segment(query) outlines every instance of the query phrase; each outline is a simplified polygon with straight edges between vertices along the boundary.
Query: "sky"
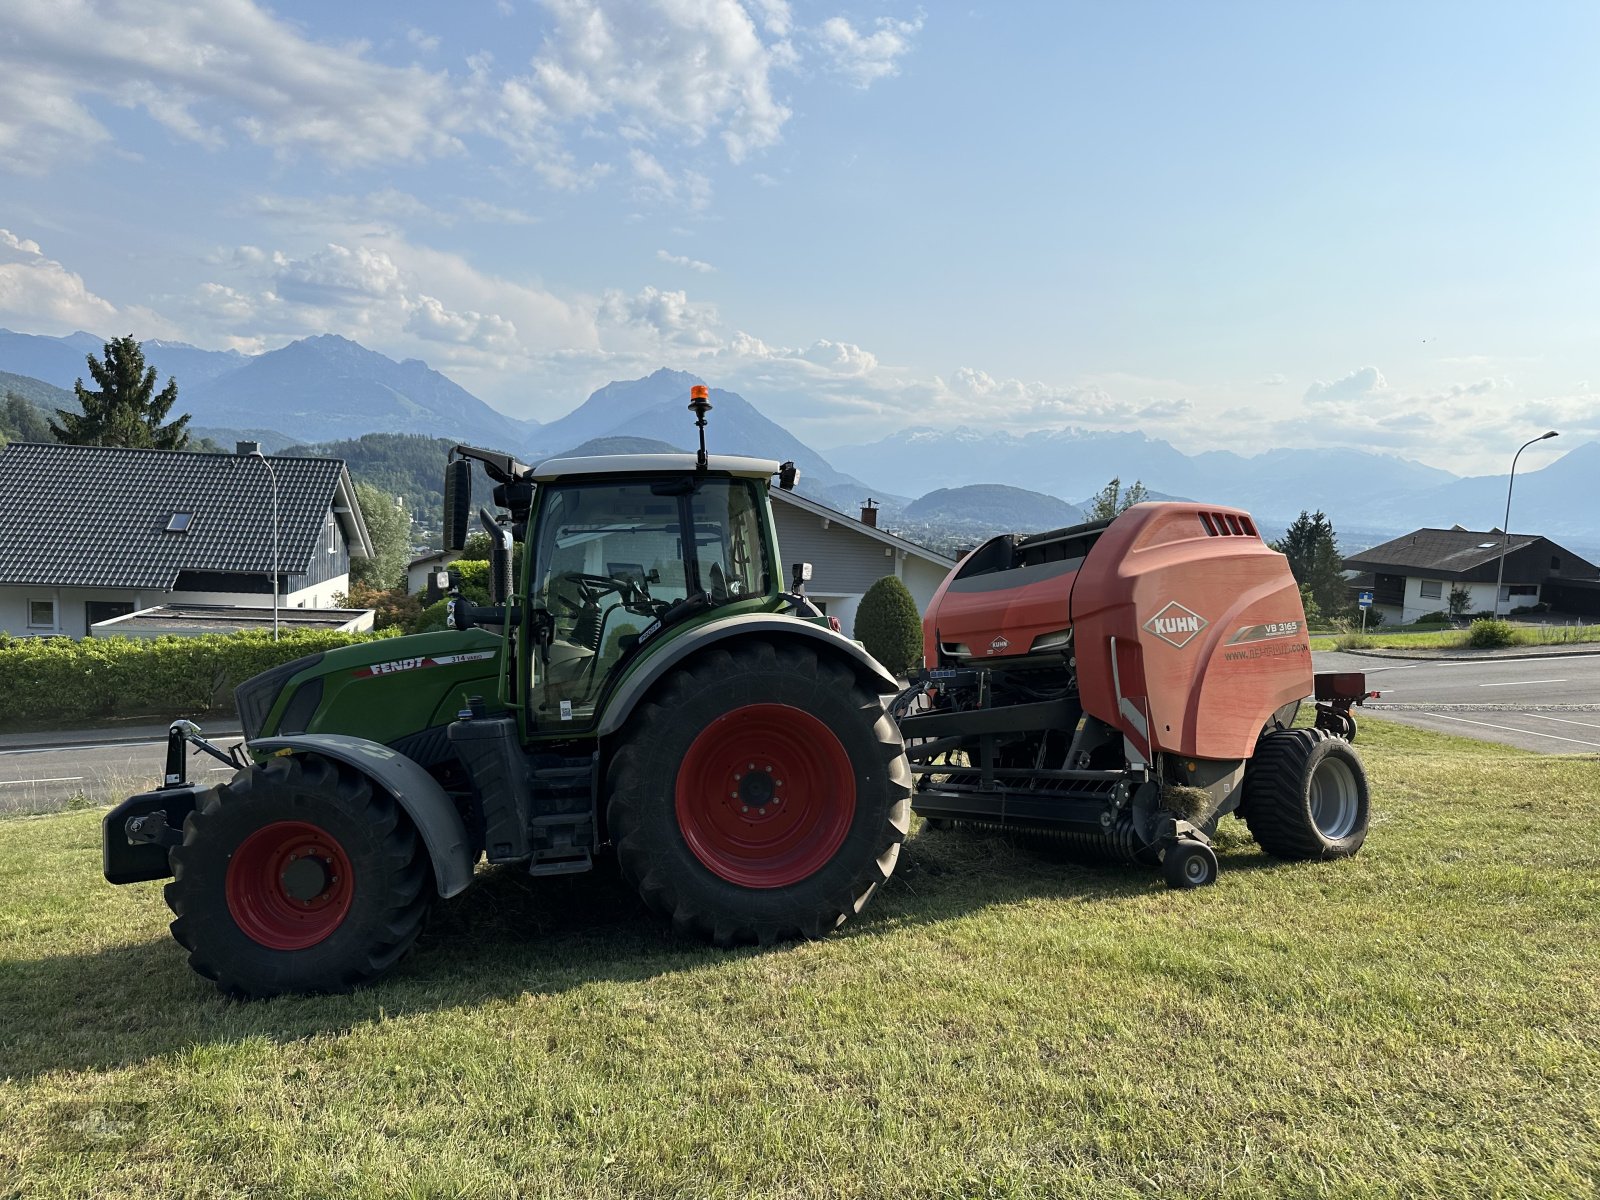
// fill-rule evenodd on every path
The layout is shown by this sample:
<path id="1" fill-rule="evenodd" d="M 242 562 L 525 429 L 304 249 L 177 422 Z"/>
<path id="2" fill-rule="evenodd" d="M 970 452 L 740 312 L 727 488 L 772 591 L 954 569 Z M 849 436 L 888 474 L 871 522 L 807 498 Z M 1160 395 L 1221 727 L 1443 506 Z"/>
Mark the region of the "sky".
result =
<path id="1" fill-rule="evenodd" d="M 1517 445 L 1551 427 L 1563 436 L 1528 450 L 1523 470 L 1600 435 L 1600 153 L 1600 5 L 1554 3 L 906 3 L 894 0 L 474 0 L 259 4 L 246 0 L 8 0 L 0 35 L 0 325 L 25 332 L 125 334 L 259 353 L 307 335 L 336 332 L 397 358 L 421 358 L 510 415 L 552 420 L 604 383 L 672 365 L 740 393 L 818 449 L 869 441 L 908 427 L 1139 429 L 1189 452 L 1333 445 L 1397 454 L 1464 474 L 1504 472 Z"/>

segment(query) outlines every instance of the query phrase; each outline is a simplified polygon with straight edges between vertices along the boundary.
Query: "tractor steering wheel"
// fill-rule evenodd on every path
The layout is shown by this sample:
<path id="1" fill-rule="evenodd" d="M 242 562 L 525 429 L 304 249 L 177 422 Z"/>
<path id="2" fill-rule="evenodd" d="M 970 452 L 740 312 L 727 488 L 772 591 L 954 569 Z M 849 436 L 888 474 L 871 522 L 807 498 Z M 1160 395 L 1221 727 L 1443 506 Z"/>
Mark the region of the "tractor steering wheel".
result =
<path id="1" fill-rule="evenodd" d="M 598 609 L 601 599 L 610 594 L 620 594 L 622 608 L 655 619 L 666 607 L 665 603 L 651 598 L 644 585 L 631 580 L 581 572 L 569 572 L 562 575 L 561 580 L 570 580 L 576 585 L 581 603 L 564 596 L 557 597 L 568 613 L 573 614 Z"/>

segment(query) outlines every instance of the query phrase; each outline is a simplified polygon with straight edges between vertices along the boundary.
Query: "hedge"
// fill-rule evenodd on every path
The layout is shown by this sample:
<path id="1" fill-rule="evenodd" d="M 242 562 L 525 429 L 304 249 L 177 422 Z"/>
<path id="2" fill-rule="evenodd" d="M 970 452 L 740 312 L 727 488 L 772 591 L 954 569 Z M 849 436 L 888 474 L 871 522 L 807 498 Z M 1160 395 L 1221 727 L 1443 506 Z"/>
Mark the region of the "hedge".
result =
<path id="1" fill-rule="evenodd" d="M 166 636 L 155 639 L 91 638 L 75 641 L 63 638 L 16 639 L 0 633 L 0 696 L 6 697 L 0 727 L 42 727 L 53 723 L 92 722 L 132 716 L 176 717 L 233 712 L 233 687 L 261 671 L 302 656 L 354 643 L 393 635 L 394 631 L 350 634 L 327 631 L 286 632 L 276 644 L 268 632 L 252 631 L 228 635 Z"/>

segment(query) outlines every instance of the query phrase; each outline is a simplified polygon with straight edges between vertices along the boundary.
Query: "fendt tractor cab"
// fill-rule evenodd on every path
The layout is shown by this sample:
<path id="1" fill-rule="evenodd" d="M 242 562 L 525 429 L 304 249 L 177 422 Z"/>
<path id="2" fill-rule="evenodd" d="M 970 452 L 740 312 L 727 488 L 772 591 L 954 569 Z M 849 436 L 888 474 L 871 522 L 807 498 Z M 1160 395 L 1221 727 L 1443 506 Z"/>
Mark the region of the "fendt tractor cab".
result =
<path id="1" fill-rule="evenodd" d="M 794 464 L 705 453 L 708 395 L 697 386 L 690 401 L 700 432 L 700 453 L 553 459 L 531 468 L 499 453 L 456 446 L 445 469 L 445 548 L 462 549 L 470 519 L 473 463 L 490 477 L 497 514 L 478 510 L 490 547 L 491 604 L 451 598 L 449 630 L 362 643 L 292 661 L 246 681 L 235 692 L 246 742 L 229 755 L 206 742 L 188 721 L 173 723 L 164 786 L 121 803 L 104 820 L 104 873 L 113 884 L 165 878 L 173 932 L 196 970 L 234 994 L 346 989 L 382 975 L 412 946 L 431 896 L 451 897 L 469 887 L 480 859 L 546 874 L 585 871 L 606 851 L 648 904 L 682 930 L 728 944 L 825 934 L 859 909 L 893 870 L 907 827 L 911 778 L 900 736 L 882 701 L 897 681 L 803 597 L 803 563 L 786 591 L 767 493 L 771 480 L 793 487 Z M 184 759 L 193 745 L 239 768 L 227 784 L 187 783 Z"/>

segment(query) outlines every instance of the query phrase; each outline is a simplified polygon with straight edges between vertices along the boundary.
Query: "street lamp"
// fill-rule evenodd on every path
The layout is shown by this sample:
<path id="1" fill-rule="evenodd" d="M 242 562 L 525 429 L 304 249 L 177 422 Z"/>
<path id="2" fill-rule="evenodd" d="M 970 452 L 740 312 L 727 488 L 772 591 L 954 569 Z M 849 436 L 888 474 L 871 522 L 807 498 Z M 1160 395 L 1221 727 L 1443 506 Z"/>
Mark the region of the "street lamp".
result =
<path id="1" fill-rule="evenodd" d="M 1502 532 L 1502 547 L 1498 563 L 1494 610 L 1496 616 L 1500 616 L 1501 591 L 1505 558 L 1509 542 L 1509 520 L 1516 465 L 1521 452 L 1537 442 L 1550 439 L 1559 436 L 1558 431 L 1551 430 L 1529 441 L 1521 446 L 1514 456 L 1508 483 L 1506 509 Z"/>
<path id="2" fill-rule="evenodd" d="M 273 617 L 273 632 L 274 642 L 279 641 L 279 521 L 278 492 L 275 471 L 258 445 L 252 452 L 253 456 L 258 457 L 267 468 L 271 480 L 272 494 L 273 548 L 272 571 Z"/>

